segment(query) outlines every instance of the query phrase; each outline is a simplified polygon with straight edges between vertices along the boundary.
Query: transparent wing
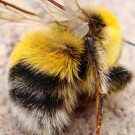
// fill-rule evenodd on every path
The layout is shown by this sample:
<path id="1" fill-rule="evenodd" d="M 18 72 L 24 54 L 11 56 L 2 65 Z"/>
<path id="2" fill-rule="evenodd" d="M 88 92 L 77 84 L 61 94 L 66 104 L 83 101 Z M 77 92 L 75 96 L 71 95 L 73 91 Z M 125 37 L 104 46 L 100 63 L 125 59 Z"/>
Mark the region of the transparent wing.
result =
<path id="1" fill-rule="evenodd" d="M 87 23 L 80 23 L 79 22 L 78 27 L 77 26 L 73 32 L 74 34 L 80 37 L 84 37 L 88 32 L 89 31 L 89 27 Z"/>
<path id="2" fill-rule="evenodd" d="M 27 2 L 35 13 L 36 13 L 39 19 L 42 23 L 49 23 L 54 21 L 54 17 L 51 12 L 49 8 L 48 3 L 47 4 L 46 0 L 31 0 L 27 1 Z"/>
<path id="3" fill-rule="evenodd" d="M 78 0 L 65 0 L 64 2 L 64 6 L 66 14 L 66 15 L 68 18 L 69 26 L 69 30 L 71 31 L 78 36 L 83 37 L 88 33 L 89 29 L 88 24 L 85 20 L 85 18 L 84 14 L 83 14 L 81 9 L 77 1 Z"/>
<path id="4" fill-rule="evenodd" d="M 58 21 L 68 21 L 68 17 L 65 15 L 66 13 L 63 7 L 59 8 L 61 7 L 58 7 L 49 1 L 52 1 L 50 0 L 43 0 L 46 1 L 47 4 L 49 9 L 50 9 L 50 11 L 54 17 L 55 20 Z"/>
<path id="5" fill-rule="evenodd" d="M 1 0 L 0 1 L 0 18 L 2 21 L 9 22 L 26 22 L 30 21 L 43 24 L 46 23 L 46 24 L 49 23 L 56 21 L 63 21 L 67 20 L 67 17 L 65 17 L 65 11 L 57 7 L 50 2 L 46 0 L 28 0 L 30 1 L 24 0 L 27 4 L 28 4 L 32 11 L 29 11 L 25 9 L 19 7 L 11 3 Z"/>
<path id="6" fill-rule="evenodd" d="M 28 0 L 30 1 L 24 0 L 27 1 L 32 9 L 38 16 L 42 22 L 43 23 L 48 23 L 58 21 L 67 21 L 67 17 L 65 15 L 65 11 L 62 9 L 58 7 L 49 1 L 54 1 L 52 0 Z"/>
<path id="7" fill-rule="evenodd" d="M 64 0 L 64 8 L 56 5 L 53 3 L 56 1 L 52 0 L 23 0 L 27 3 L 28 3 L 31 9 L 30 11 L 17 6 L 13 4 L 9 3 L 4 0 L 0 0 L 0 23 L 15 22 L 23 23 L 30 22 L 42 25 L 57 22 L 61 23 L 66 21 L 68 25 L 66 26 L 68 30 L 79 36 L 84 36 L 88 33 L 89 29 L 88 25 L 84 18 L 85 18 L 84 14 L 82 12 L 77 0 Z"/>

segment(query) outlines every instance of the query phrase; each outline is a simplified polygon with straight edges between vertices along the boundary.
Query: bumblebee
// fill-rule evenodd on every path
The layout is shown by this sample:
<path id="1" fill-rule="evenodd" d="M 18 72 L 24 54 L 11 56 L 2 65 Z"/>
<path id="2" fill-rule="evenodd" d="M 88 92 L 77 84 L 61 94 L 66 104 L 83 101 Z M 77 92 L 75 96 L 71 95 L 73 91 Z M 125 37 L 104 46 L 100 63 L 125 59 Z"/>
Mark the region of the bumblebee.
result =
<path id="1" fill-rule="evenodd" d="M 41 0 L 36 3 L 41 7 L 41 11 L 35 12 L 28 11 L 4 1 L 0 1 L 1 4 L 6 6 L 8 11 L 12 8 L 18 13 L 15 18 L 5 15 L 0 17 L 6 21 L 20 22 L 25 21 L 32 21 L 40 24 L 41 27 L 28 33 L 16 46 L 11 58 L 11 62 L 9 70 L 9 83 L 10 89 L 9 91 L 11 100 L 13 104 L 14 112 L 18 117 L 18 118 L 25 128 L 30 132 L 39 135 L 55 135 L 57 132 L 62 133 L 64 128 L 69 125 L 72 116 L 79 103 L 81 95 L 84 98 L 96 98 L 96 117 L 97 115 L 96 135 L 100 135 L 100 130 L 102 118 L 103 104 L 103 100 L 108 93 L 115 92 L 121 90 L 131 81 L 132 75 L 125 67 L 117 67 L 116 64 L 120 56 L 122 45 L 122 37 L 121 28 L 115 16 L 109 10 L 99 7 L 81 7 L 76 0 L 72 0 L 64 1 L 64 6 L 52 0 L 44 1 Z M 26 17 L 19 14 L 21 11 Z"/>

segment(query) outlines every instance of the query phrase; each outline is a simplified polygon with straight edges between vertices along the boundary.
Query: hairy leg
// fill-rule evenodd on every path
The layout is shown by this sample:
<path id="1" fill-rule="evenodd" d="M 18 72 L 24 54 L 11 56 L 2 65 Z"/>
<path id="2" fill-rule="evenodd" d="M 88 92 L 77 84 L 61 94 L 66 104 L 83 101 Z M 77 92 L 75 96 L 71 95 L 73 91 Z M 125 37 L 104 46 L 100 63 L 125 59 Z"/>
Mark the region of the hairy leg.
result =
<path id="1" fill-rule="evenodd" d="M 109 81 L 109 85 L 110 83 L 109 87 L 110 91 L 109 90 L 110 94 L 112 92 L 119 92 L 119 91 L 124 89 L 127 85 L 127 84 L 131 82 L 132 76 L 131 72 L 126 69 L 127 68 L 121 67 L 115 67 L 111 69 L 109 73 L 110 80 Z"/>

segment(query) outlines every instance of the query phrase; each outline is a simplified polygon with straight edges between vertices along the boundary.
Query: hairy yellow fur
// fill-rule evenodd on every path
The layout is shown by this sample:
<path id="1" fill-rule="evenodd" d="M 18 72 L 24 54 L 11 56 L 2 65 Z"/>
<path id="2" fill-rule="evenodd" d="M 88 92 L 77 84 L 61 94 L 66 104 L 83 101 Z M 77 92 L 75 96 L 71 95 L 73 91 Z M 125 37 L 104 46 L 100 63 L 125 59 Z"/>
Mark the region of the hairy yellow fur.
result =
<path id="1" fill-rule="evenodd" d="M 38 72 L 41 72 L 56 76 L 60 75 L 61 80 L 65 78 L 69 81 L 73 81 L 73 75 L 77 77 L 79 80 L 78 73 L 78 67 L 80 63 L 79 58 L 80 60 L 80 54 L 82 54 L 84 50 L 85 44 L 84 45 L 84 40 L 58 27 L 50 27 L 49 30 L 43 29 L 38 30 L 30 33 L 26 35 L 26 36 L 17 46 L 13 53 L 11 63 L 12 61 L 12 66 L 22 61 L 28 64 L 31 64 L 34 69 Z M 89 7 L 89 10 L 85 10 L 89 13 L 95 13 L 99 15 L 106 25 L 101 34 L 103 35 L 104 39 L 98 40 L 98 44 L 102 43 L 106 51 L 106 59 L 108 67 L 112 67 L 118 58 L 120 53 L 121 47 L 121 30 L 119 25 L 115 17 L 107 10 L 103 8 L 94 8 L 90 9 Z M 72 46 L 74 48 L 74 52 L 72 48 Z"/>
<path id="2" fill-rule="evenodd" d="M 99 123 L 101 123 L 103 102 L 103 95 L 114 90 L 124 88 L 126 84 L 130 81 L 130 74 L 128 71 L 121 67 L 114 68 L 115 64 L 119 57 L 122 46 L 122 42 L 121 29 L 117 20 L 109 11 L 103 8 L 92 8 L 88 7 L 78 11 L 85 14 L 80 20 L 90 24 L 85 27 L 77 16 L 74 24 L 69 21 L 61 22 L 52 24 L 46 28 L 42 27 L 41 29 L 35 30 L 27 34 L 17 45 L 12 55 L 11 61 L 11 65 L 9 73 L 10 95 L 15 107 L 14 111 L 20 120 L 28 130 L 39 135 L 53 135 L 57 129 L 60 132 L 69 124 L 71 115 L 81 99 L 96 98 L 97 126 L 97 132 L 100 128 Z M 70 32 L 68 25 L 74 28 L 77 27 L 76 32 Z M 82 38 L 72 33 L 75 33 L 81 35 L 85 34 L 89 30 L 86 37 Z M 84 31 L 77 31 L 82 23 L 83 25 L 81 28 L 85 28 Z M 124 72 L 119 75 L 114 75 L 120 71 Z M 79 25 L 75 26 L 77 20 Z M 94 24 L 89 20 L 93 19 Z M 71 20 L 73 20 L 72 15 Z"/>
<path id="3" fill-rule="evenodd" d="M 106 40 L 104 40 L 102 41 L 106 51 L 107 55 L 107 62 L 110 68 L 111 67 L 114 65 L 120 54 L 120 52 L 122 45 L 122 37 L 121 28 L 116 18 L 109 12 L 105 9 L 102 9 L 101 12 L 101 16 L 103 19 L 103 20 L 107 26 L 103 31 L 102 33 L 105 35 L 106 35 Z"/>
<path id="4" fill-rule="evenodd" d="M 101 7 L 97 7 L 89 8 L 87 6 L 86 10 L 90 15 L 93 14 L 97 14 L 102 21 L 106 24 L 106 26 L 101 33 L 101 35 L 102 35 L 104 39 L 101 39 L 100 41 L 104 47 L 106 51 L 106 58 L 108 66 L 111 67 L 114 65 L 120 54 L 121 49 L 122 45 L 122 35 L 121 28 L 116 18 L 111 12 L 106 9 Z"/>
<path id="5" fill-rule="evenodd" d="M 31 64 L 33 68 L 37 70 L 47 74 L 56 76 L 60 74 L 61 79 L 67 78 L 69 81 L 73 80 L 73 73 L 78 79 L 78 74 L 77 74 L 79 62 L 78 59 L 80 58 L 80 54 L 83 52 L 84 44 L 83 40 L 78 37 L 74 36 L 73 34 L 56 28 L 57 29 L 46 30 L 44 29 L 33 32 L 28 34 L 25 38 L 25 39 L 20 42 L 17 46 L 13 54 L 12 59 L 12 65 L 14 65 L 19 62 L 22 61 L 28 64 Z M 72 51 L 72 47 L 74 47 L 75 51 Z"/>

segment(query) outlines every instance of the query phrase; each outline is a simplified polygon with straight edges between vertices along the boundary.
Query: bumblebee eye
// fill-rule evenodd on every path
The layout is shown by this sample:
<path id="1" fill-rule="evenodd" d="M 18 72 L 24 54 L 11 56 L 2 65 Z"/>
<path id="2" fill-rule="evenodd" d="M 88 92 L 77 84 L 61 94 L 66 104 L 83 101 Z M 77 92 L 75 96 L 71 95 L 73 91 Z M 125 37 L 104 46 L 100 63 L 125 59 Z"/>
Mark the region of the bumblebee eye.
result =
<path id="1" fill-rule="evenodd" d="M 104 23 L 97 22 L 99 23 L 96 24 L 96 28 L 102 28 L 106 26 Z"/>
<path id="2" fill-rule="evenodd" d="M 102 28 L 106 26 L 106 25 L 102 23 L 101 22 L 100 27 L 102 27 Z"/>

